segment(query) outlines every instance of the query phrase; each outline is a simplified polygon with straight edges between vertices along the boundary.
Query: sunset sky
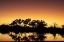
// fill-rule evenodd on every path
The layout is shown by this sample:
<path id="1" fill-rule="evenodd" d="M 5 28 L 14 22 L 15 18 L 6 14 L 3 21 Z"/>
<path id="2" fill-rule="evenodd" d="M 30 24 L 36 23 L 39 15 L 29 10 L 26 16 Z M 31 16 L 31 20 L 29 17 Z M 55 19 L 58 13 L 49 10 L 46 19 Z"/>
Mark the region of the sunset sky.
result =
<path id="1" fill-rule="evenodd" d="M 0 0 L 0 24 L 7 23 L 11 23 L 13 20 L 21 18 L 22 19 L 31 18 L 33 21 L 33 19 L 38 20 L 43 20 L 47 23 L 49 24 L 47 25 L 53 25 L 54 22 L 56 22 L 60 27 L 63 23 L 64 25 L 64 0 Z M 52 24 L 52 22 L 53 22 L 53 23 Z"/>

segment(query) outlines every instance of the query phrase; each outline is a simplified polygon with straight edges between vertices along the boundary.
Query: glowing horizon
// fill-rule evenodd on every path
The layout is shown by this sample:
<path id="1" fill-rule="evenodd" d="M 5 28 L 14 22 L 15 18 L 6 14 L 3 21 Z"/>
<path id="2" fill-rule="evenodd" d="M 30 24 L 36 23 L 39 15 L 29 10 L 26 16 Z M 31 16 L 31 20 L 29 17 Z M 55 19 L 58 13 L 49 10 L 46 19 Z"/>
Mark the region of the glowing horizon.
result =
<path id="1" fill-rule="evenodd" d="M 33 20 L 43 20 L 49 25 L 53 25 L 54 21 L 55 22 L 59 25 L 57 26 L 60 26 L 64 24 L 64 19 L 63 21 L 64 17 L 64 1 L 62 0 L 0 0 L 0 24 L 4 24 L 2 23 L 8 24 L 12 22 L 13 20 L 17 19 L 21 18 L 19 19 L 24 19 L 31 18 Z M 53 22 L 53 23 L 52 24 L 52 22 Z"/>

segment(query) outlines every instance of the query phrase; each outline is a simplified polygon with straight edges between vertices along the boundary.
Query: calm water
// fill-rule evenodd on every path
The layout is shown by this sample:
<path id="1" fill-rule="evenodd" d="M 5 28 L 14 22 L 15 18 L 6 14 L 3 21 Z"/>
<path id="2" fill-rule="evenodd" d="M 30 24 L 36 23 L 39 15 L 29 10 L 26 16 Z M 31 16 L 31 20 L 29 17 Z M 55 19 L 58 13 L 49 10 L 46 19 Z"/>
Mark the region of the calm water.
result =
<path id="1" fill-rule="evenodd" d="M 11 33 L 4 34 L 0 33 L 0 41 L 15 41 L 19 38 L 23 39 L 21 40 L 23 41 L 27 39 L 31 40 L 29 41 L 34 41 L 36 39 L 40 37 L 39 35 L 41 35 L 42 38 L 39 38 L 45 41 L 64 41 L 64 38 L 59 34 L 54 35 L 49 33 L 38 34 L 35 32 L 26 32 L 28 33 L 25 32 L 16 34 L 13 32 L 9 32 Z M 25 37 L 27 38 L 24 38 Z"/>

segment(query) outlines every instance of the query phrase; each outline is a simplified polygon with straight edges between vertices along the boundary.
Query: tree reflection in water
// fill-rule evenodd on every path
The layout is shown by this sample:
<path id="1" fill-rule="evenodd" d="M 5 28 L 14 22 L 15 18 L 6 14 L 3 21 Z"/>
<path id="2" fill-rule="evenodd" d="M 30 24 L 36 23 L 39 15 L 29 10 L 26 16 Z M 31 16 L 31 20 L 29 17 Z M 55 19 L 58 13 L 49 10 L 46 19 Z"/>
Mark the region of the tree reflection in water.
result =
<path id="1" fill-rule="evenodd" d="M 46 41 L 46 40 L 48 36 L 45 35 L 47 34 L 49 33 L 44 33 L 34 32 L 20 32 L 16 33 L 12 32 L 1 32 L 1 34 L 8 34 L 11 38 L 12 36 L 12 39 L 18 42 L 23 41 Z M 57 34 L 63 37 L 64 39 L 64 33 L 50 33 L 48 34 L 52 34 L 54 37 L 54 39 L 55 41 L 56 39 Z M 53 39 L 51 37 L 52 41 L 53 41 Z"/>
<path id="2" fill-rule="evenodd" d="M 14 39 L 16 41 L 20 42 L 20 41 L 44 41 L 44 40 L 46 37 L 44 36 L 44 33 L 41 34 L 39 34 L 35 32 L 32 32 L 31 36 L 29 33 L 27 34 L 26 32 L 25 33 L 19 33 L 19 34 L 17 34 L 15 33 L 14 35 L 12 33 L 8 35 L 11 36 L 13 40 Z M 24 34 L 24 35 L 23 35 Z M 29 35 L 28 35 L 29 34 Z"/>

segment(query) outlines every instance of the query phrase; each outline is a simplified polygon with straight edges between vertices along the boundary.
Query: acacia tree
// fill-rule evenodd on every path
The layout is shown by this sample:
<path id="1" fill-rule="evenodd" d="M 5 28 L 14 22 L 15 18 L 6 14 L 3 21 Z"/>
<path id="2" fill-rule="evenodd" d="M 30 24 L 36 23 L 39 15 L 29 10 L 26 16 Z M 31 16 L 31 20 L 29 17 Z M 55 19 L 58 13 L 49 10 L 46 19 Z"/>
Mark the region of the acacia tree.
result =
<path id="1" fill-rule="evenodd" d="M 24 27 L 26 27 L 31 20 L 29 17 L 28 19 L 27 19 L 23 21 Z"/>
<path id="2" fill-rule="evenodd" d="M 29 24 L 30 27 L 31 25 L 34 29 L 36 25 L 36 20 L 32 20 Z"/>
<path id="3" fill-rule="evenodd" d="M 48 24 L 46 22 L 41 20 L 42 21 L 38 20 L 34 20 L 30 22 L 29 25 L 30 26 L 34 27 L 35 28 L 41 28 L 46 26 Z"/>
<path id="4" fill-rule="evenodd" d="M 47 27 L 47 23 L 45 21 L 41 20 L 42 21 L 36 21 L 37 23 L 37 27 L 40 28 L 45 28 L 46 25 Z"/>
<path id="5" fill-rule="evenodd" d="M 23 21 L 21 19 L 17 19 L 11 22 L 13 23 L 9 24 L 12 26 L 20 25 Z"/>

